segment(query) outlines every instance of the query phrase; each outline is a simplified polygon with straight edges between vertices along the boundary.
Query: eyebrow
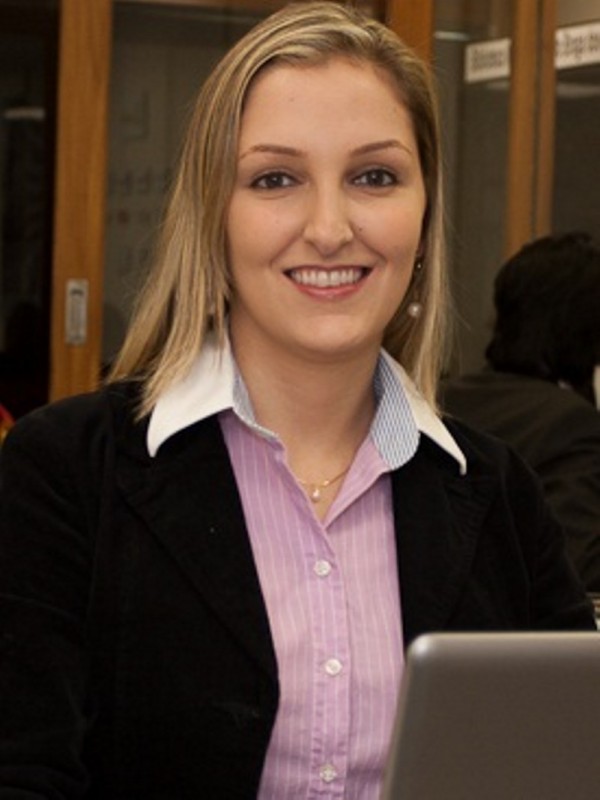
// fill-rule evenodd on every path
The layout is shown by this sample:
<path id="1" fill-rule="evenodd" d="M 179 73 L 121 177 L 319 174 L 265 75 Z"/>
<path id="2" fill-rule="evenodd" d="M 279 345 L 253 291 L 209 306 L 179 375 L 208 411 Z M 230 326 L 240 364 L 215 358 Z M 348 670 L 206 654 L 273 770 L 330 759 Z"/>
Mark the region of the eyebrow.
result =
<path id="1" fill-rule="evenodd" d="M 282 155 L 299 158 L 305 155 L 305 152 L 299 149 L 282 145 L 265 143 L 254 145 L 240 155 L 240 161 L 248 156 L 256 153 L 260 154 L 264 153 L 269 154 Z M 371 142 L 352 150 L 351 156 L 363 155 L 387 149 L 397 149 L 402 150 L 411 155 L 413 154 L 411 149 L 396 139 L 390 139 L 379 141 Z"/>
<path id="2" fill-rule="evenodd" d="M 294 148 L 286 146 L 266 143 L 267 144 L 258 144 L 251 147 L 246 151 L 240 155 L 240 160 L 250 155 L 257 153 L 262 154 L 260 153 L 283 155 L 294 157 L 301 157 L 305 155 L 304 151 Z"/>
<path id="3" fill-rule="evenodd" d="M 382 150 L 391 149 L 399 149 L 404 151 L 411 155 L 412 155 L 412 150 L 397 139 L 390 139 L 386 140 L 369 143 L 359 147 L 352 151 L 352 155 L 363 155 Z"/>

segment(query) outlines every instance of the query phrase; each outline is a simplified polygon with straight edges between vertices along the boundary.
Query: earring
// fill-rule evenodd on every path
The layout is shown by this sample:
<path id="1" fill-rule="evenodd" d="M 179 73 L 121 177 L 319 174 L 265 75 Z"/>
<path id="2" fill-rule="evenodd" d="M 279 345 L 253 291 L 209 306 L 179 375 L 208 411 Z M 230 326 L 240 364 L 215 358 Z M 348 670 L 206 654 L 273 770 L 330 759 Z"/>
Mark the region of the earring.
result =
<path id="1" fill-rule="evenodd" d="M 423 307 L 421 303 L 417 301 L 413 301 L 408 305 L 407 310 L 407 314 L 414 319 L 418 318 L 422 314 Z"/>
<path id="2" fill-rule="evenodd" d="M 415 261 L 414 266 L 414 270 L 415 272 L 419 272 L 422 270 L 423 266 L 423 261 L 421 257 L 420 257 Z"/>

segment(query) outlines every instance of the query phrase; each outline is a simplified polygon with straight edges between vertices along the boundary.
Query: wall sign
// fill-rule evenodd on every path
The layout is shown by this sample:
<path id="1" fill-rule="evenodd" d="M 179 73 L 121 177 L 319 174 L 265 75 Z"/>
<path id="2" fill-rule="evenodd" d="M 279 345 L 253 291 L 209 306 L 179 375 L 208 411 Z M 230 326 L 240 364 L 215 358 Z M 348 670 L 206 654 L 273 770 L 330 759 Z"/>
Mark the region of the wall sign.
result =
<path id="1" fill-rule="evenodd" d="M 556 31 L 555 66 L 558 70 L 600 63 L 600 21 L 586 24 L 560 28 Z M 465 48 L 464 71 L 464 79 L 466 83 L 472 83 L 504 79 L 510 77 L 510 54 L 511 40 L 507 38 L 468 44 Z"/>

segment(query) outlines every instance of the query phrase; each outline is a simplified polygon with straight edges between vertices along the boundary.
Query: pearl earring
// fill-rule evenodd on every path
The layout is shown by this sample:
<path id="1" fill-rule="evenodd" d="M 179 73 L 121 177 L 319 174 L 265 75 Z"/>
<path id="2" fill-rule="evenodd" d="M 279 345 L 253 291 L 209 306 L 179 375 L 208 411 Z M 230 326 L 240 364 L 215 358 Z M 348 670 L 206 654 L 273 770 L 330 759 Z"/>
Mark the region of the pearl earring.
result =
<path id="1" fill-rule="evenodd" d="M 421 303 L 417 301 L 413 301 L 408 305 L 407 310 L 408 315 L 415 319 L 421 315 L 423 307 Z"/>

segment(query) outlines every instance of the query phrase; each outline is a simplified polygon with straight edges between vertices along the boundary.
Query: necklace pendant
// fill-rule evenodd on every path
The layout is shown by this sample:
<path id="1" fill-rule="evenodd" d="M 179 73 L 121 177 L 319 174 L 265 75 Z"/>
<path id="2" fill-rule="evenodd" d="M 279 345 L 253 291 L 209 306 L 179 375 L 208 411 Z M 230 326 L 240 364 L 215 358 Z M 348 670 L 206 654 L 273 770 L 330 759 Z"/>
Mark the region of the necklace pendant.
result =
<path id="1" fill-rule="evenodd" d="M 310 498 L 313 503 L 318 503 L 321 498 L 321 492 L 319 487 L 315 486 L 310 492 Z"/>

